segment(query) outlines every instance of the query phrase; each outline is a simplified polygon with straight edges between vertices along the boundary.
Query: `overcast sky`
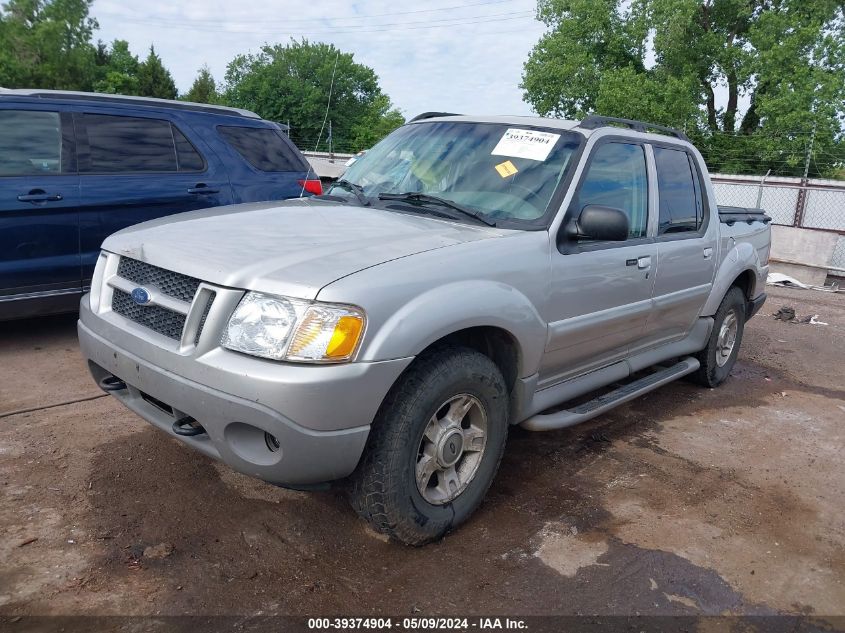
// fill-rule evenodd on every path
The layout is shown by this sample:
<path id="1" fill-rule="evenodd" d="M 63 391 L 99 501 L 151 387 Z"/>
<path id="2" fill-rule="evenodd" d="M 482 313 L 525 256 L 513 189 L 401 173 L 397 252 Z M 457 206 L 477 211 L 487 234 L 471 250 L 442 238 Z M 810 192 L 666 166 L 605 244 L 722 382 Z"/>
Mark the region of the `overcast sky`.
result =
<path id="1" fill-rule="evenodd" d="M 91 12 L 101 26 L 95 37 L 109 42 L 115 39 L 127 39 L 133 52 L 143 59 L 152 43 L 174 77 L 180 93 L 188 90 L 200 66 L 207 63 L 217 81 L 222 81 L 227 64 L 239 53 L 256 52 L 262 44 L 286 43 L 292 37 L 332 43 L 345 52 L 353 53 L 356 61 L 375 69 L 382 88 L 407 117 L 429 110 L 469 113 L 530 114 L 532 109 L 523 101 L 519 85 L 526 56 L 544 31 L 544 25 L 534 19 L 536 0 L 431 0 L 427 2 L 398 2 L 394 0 L 323 0 L 315 1 L 267 0 L 242 7 L 230 0 L 201 0 L 128 2 L 117 0 L 95 0 Z"/>

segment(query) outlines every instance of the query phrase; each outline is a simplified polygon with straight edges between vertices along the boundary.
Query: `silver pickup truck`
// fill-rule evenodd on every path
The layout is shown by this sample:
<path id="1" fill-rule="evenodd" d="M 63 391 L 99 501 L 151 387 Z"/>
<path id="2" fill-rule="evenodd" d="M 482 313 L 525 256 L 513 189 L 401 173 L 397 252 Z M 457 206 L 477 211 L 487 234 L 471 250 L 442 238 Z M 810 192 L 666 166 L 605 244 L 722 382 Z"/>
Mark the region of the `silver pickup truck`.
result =
<path id="1" fill-rule="evenodd" d="M 322 196 L 198 211 L 145 223 L 116 233 L 105 241 L 89 294 L 82 299 L 78 329 L 82 350 L 98 383 L 144 419 L 196 449 L 245 473 L 282 486 L 305 488 L 343 482 L 358 513 L 377 530 L 410 545 L 434 540 L 465 520 L 479 506 L 497 471 L 511 424 L 538 431 L 569 427 L 685 375 L 713 388 L 726 380 L 737 357 L 745 323 L 763 304 L 770 246 L 769 218 L 758 209 L 718 208 L 703 158 L 681 132 L 640 122 L 591 116 L 581 121 L 425 114 L 392 133 L 351 165 L 343 177 Z"/>

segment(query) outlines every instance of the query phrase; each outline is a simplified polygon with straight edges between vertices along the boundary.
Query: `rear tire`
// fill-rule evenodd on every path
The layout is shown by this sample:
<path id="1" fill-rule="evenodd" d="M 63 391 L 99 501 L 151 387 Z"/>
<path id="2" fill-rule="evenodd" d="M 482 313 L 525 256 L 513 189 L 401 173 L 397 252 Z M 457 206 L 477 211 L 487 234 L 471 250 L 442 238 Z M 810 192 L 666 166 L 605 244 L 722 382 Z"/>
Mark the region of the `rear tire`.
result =
<path id="1" fill-rule="evenodd" d="M 504 378 L 496 365 L 485 355 L 467 347 L 444 347 L 419 357 L 400 378 L 388 394 L 377 415 L 362 459 L 351 479 L 350 497 L 354 508 L 374 529 L 408 545 L 421 545 L 439 538 L 464 521 L 477 509 L 490 486 L 500 463 L 508 431 L 508 394 Z"/>
<path id="2" fill-rule="evenodd" d="M 746 311 L 746 297 L 740 288 L 733 286 L 725 296 L 714 317 L 714 325 L 707 346 L 696 356 L 700 362 L 700 369 L 692 376 L 695 382 L 707 387 L 714 388 L 723 383 L 728 377 L 735 363 L 740 347 L 744 330 Z"/>

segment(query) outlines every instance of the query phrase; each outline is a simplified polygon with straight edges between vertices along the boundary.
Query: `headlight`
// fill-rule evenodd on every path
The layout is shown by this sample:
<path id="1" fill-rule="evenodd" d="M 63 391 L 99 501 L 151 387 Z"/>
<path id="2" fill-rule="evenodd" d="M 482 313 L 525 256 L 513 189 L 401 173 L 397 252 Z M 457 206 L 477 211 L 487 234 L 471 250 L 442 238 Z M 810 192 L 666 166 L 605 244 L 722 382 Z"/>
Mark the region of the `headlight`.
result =
<path id="1" fill-rule="evenodd" d="M 353 307 L 310 302 L 248 291 L 236 308 L 221 339 L 221 344 L 228 349 L 275 360 L 289 360 L 305 362 L 342 362 L 350 359 L 356 350 L 364 329 L 365 319 L 362 311 Z"/>

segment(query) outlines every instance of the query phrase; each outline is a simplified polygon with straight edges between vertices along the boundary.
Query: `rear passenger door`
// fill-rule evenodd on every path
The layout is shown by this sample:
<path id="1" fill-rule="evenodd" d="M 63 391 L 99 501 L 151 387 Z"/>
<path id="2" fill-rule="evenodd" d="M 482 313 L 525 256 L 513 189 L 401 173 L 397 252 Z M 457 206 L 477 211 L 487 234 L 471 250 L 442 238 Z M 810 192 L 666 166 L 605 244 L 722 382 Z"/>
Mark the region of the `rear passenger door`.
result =
<path id="1" fill-rule="evenodd" d="M 0 302 L 26 298 L 44 298 L 80 292 L 79 218 L 78 214 L 79 186 L 73 142 L 73 127 L 70 115 L 50 107 L 9 103 L 0 105 Z"/>
<path id="2" fill-rule="evenodd" d="M 101 245 L 107 236 L 125 227 L 163 216 L 232 203 L 230 184 L 222 164 L 199 140 L 192 138 L 188 127 L 167 119 L 141 114 L 126 115 L 86 111 L 74 115 L 79 145 L 79 164 L 81 191 L 80 225 L 83 283 L 89 284 Z"/>
<path id="3" fill-rule="evenodd" d="M 658 255 L 654 292 L 654 305 L 644 335 L 636 349 L 640 349 L 678 340 L 687 335 L 695 323 L 711 289 L 715 273 L 716 225 L 708 222 L 710 213 L 704 193 L 704 185 L 695 156 L 685 148 L 668 144 L 652 144 L 656 173 L 659 215 L 656 238 Z"/>
<path id="4" fill-rule="evenodd" d="M 240 125 L 218 125 L 217 131 L 231 157 L 227 162 L 230 166 L 230 177 L 236 203 L 287 199 L 311 194 L 304 188 L 304 179 L 318 179 L 301 153 L 281 131 L 264 123 L 263 127 Z"/>

